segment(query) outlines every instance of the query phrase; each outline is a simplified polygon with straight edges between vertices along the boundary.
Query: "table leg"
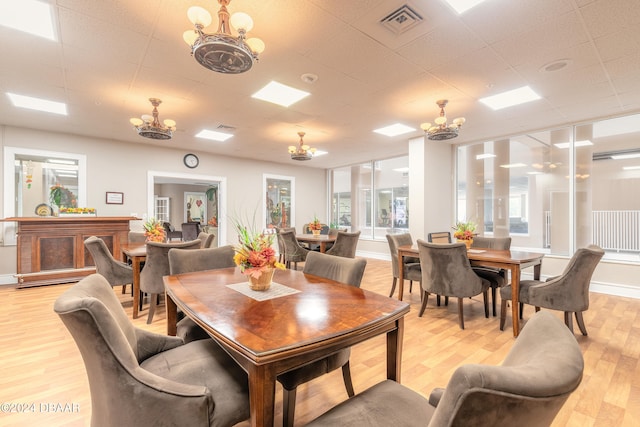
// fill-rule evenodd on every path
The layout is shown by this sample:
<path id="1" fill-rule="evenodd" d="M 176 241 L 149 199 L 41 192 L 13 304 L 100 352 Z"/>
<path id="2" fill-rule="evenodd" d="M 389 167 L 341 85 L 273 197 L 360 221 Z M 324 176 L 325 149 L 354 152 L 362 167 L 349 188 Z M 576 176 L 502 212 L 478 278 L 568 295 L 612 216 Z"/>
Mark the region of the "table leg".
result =
<path id="1" fill-rule="evenodd" d="M 167 324 L 167 334 L 171 336 L 176 336 L 177 332 L 177 307 L 175 303 L 169 295 L 165 293 L 165 301 Z"/>
<path id="2" fill-rule="evenodd" d="M 399 284 L 398 288 L 399 292 L 398 298 L 401 302 L 403 300 L 404 286 L 404 275 L 403 260 L 404 256 L 402 251 L 398 250 L 398 264 L 399 276 L 398 278 Z"/>
<path id="3" fill-rule="evenodd" d="M 275 389 L 275 376 L 272 371 L 265 365 L 254 365 L 249 368 L 248 376 L 249 380 L 250 408 L 251 422 L 251 427 L 273 427 L 274 423 Z"/>
<path id="4" fill-rule="evenodd" d="M 326 243 L 325 241 L 321 241 L 320 244 L 320 251 L 321 253 L 325 253 L 326 249 Z"/>
<path id="5" fill-rule="evenodd" d="M 140 300 L 140 257 L 136 257 L 132 257 L 133 281 L 133 303 L 132 318 L 135 319 L 138 317 L 138 312 Z"/>
<path id="6" fill-rule="evenodd" d="M 400 383 L 401 379 L 401 367 L 402 351 L 404 327 L 404 318 L 402 317 L 396 321 L 397 328 L 387 333 L 387 378 Z"/>
<path id="7" fill-rule="evenodd" d="M 520 265 L 512 265 L 511 268 L 511 275 L 512 303 L 512 316 L 513 334 L 516 338 L 519 334 L 520 329 L 519 324 L 519 303 L 520 269 Z"/>

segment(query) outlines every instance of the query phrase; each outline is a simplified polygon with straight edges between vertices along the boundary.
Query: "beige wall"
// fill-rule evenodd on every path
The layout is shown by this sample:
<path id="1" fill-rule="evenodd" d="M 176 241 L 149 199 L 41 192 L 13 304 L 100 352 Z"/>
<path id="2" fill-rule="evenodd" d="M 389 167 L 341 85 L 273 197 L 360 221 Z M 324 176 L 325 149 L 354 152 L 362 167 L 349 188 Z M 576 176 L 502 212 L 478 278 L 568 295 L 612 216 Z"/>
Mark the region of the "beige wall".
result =
<path id="1" fill-rule="evenodd" d="M 196 152 L 200 159 L 199 167 L 193 170 L 186 168 L 183 163 L 184 150 L 179 149 L 180 144 L 179 137 L 167 142 L 167 148 L 150 146 L 141 138 L 141 144 L 126 143 L 112 140 L 91 138 L 68 134 L 60 134 L 0 125 L 0 148 L 14 147 L 83 154 L 87 155 L 87 207 L 96 207 L 99 216 L 118 216 L 136 213 L 140 216 L 146 213 L 150 216 L 154 213 L 147 212 L 147 178 L 149 170 L 174 173 L 217 176 L 227 178 L 227 212 L 231 215 L 247 213 L 261 212 L 263 204 L 262 185 L 263 173 L 295 177 L 296 222 L 298 227 L 317 212 L 325 212 L 327 204 L 326 197 L 326 173 L 324 169 L 315 169 L 306 164 L 302 167 L 292 161 L 288 164 L 268 163 Z M 0 278 L 16 273 L 16 247 L 0 245 Z M 104 196 L 107 191 L 124 192 L 124 201 L 123 205 L 106 205 Z M 231 225 L 227 223 L 226 234 L 228 242 L 233 242 L 236 237 Z M 4 181 L 0 185 L 2 192 L 0 199 L 0 211 L 4 218 Z M 256 220 L 261 221 L 261 213 Z M 287 156 L 286 150 L 282 156 Z"/>

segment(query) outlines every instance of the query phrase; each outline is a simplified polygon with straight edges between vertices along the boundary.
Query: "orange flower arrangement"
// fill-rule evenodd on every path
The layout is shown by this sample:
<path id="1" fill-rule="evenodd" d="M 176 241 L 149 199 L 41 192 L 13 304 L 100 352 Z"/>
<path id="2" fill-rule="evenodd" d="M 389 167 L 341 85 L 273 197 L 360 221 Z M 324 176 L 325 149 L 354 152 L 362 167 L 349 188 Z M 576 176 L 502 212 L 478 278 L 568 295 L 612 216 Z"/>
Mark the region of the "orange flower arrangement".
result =
<path id="1" fill-rule="evenodd" d="M 318 231 L 322 229 L 322 225 L 320 221 L 317 217 L 314 217 L 313 221 L 310 223 L 309 223 L 308 227 L 310 230 L 314 230 Z"/>
<path id="2" fill-rule="evenodd" d="M 275 252 L 272 246 L 274 240 L 275 234 L 267 234 L 260 232 L 251 231 L 246 227 L 236 223 L 236 229 L 239 236 L 239 246 L 235 248 L 234 263 L 240 267 L 242 273 L 257 279 L 264 273 L 274 268 L 285 270 L 285 265 L 278 262 Z"/>
<path id="3" fill-rule="evenodd" d="M 159 242 L 164 242 L 166 234 L 162 222 L 153 218 L 149 218 L 143 225 L 145 231 L 144 233 L 148 241 Z"/>
<path id="4" fill-rule="evenodd" d="M 458 222 L 455 227 L 452 227 L 454 231 L 454 237 L 459 240 L 473 240 L 474 234 L 476 227 L 475 223 L 468 221 L 470 222 Z"/>

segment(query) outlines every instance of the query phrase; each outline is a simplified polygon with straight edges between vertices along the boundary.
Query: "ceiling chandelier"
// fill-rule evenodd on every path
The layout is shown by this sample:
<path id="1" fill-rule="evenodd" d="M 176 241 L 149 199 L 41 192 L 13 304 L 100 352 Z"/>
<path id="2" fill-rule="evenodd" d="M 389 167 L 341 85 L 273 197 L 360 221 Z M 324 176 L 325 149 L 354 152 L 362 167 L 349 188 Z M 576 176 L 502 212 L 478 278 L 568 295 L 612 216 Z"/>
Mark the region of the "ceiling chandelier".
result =
<path id="1" fill-rule="evenodd" d="M 293 145 L 288 147 L 288 150 L 291 155 L 291 159 L 300 161 L 312 159 L 314 154 L 317 150 L 315 148 L 311 148 L 307 145 L 304 144 L 303 139 L 305 132 L 298 132 L 300 139 L 299 144 L 297 147 Z"/>
<path id="2" fill-rule="evenodd" d="M 465 118 L 462 117 L 454 119 L 451 125 L 447 125 L 447 120 L 444 109 L 448 102 L 448 100 L 439 100 L 435 103 L 440 107 L 440 115 L 435 120 L 435 125 L 432 126 L 431 123 L 423 123 L 419 126 L 425 131 L 429 140 L 448 140 L 457 137 L 459 129 L 465 122 Z"/>
<path id="3" fill-rule="evenodd" d="M 189 19 L 195 26 L 195 30 L 188 30 L 183 33 L 183 39 L 191 48 L 191 54 L 202 66 L 217 72 L 229 74 L 238 74 L 249 70 L 258 58 L 258 54 L 262 52 L 265 46 L 261 39 L 255 38 L 246 39 L 246 33 L 252 29 L 253 21 L 249 15 L 241 12 L 230 15 L 226 8 L 231 0 L 217 0 L 221 6 L 218 12 L 218 31 L 213 34 L 204 33 L 203 29 L 212 23 L 212 18 L 208 11 L 201 7 L 195 6 L 189 8 L 187 14 Z M 232 36 L 230 25 L 238 31 L 238 36 Z"/>
<path id="4" fill-rule="evenodd" d="M 153 106 L 152 115 L 146 114 L 141 116 L 141 118 L 131 118 L 130 122 L 134 127 L 140 136 L 152 139 L 165 140 L 171 139 L 173 131 L 176 131 L 176 122 L 173 120 L 167 119 L 161 124 L 158 118 L 158 112 L 157 108 L 162 101 L 156 98 L 149 98 L 149 100 Z"/>

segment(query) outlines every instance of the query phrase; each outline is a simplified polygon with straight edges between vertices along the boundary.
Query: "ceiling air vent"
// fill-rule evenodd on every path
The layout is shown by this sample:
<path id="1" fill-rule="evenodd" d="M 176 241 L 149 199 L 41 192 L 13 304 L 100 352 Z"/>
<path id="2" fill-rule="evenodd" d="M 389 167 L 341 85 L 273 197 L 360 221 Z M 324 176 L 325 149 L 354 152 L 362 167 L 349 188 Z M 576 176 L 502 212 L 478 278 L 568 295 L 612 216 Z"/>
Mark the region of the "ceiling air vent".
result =
<path id="1" fill-rule="evenodd" d="M 232 131 L 236 129 L 235 127 L 222 124 L 221 124 L 216 128 L 222 130 Z"/>
<path id="2" fill-rule="evenodd" d="M 392 12 L 380 21 L 385 27 L 396 34 L 401 34 L 423 21 L 422 16 L 409 6 L 405 4 L 396 10 Z"/>

